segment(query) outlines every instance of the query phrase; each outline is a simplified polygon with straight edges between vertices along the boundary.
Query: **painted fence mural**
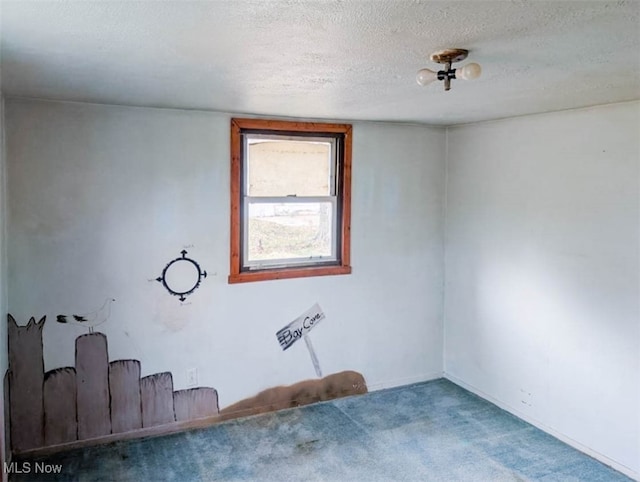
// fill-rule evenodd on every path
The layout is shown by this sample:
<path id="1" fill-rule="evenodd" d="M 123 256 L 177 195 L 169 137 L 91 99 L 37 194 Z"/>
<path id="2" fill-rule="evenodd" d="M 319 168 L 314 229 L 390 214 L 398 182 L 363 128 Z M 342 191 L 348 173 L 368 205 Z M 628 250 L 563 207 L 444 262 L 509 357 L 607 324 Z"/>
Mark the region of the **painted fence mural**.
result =
<path id="1" fill-rule="evenodd" d="M 174 391 L 171 373 L 158 373 L 141 378 L 140 362 L 136 360 L 108 361 L 107 337 L 101 333 L 90 333 L 76 338 L 75 367 L 63 367 L 44 373 L 42 334 L 45 318 L 37 322 L 32 317 L 26 326 L 18 326 L 10 314 L 8 318 L 9 361 L 10 426 L 12 449 L 17 453 L 41 447 L 94 438 L 170 423 L 214 416 L 219 413 L 216 389 L 203 387 Z"/>
<path id="2" fill-rule="evenodd" d="M 203 419 L 209 423 L 226 419 L 294 407 L 345 396 L 367 393 L 367 387 L 363 376 L 359 372 L 345 371 L 312 380 L 305 380 L 289 386 L 280 386 L 267 389 L 254 396 L 235 403 L 220 411 L 218 404 L 218 393 L 214 388 L 200 387 L 174 391 L 172 373 L 166 372 L 141 377 L 140 361 L 134 359 L 109 361 L 107 337 L 103 333 L 93 332 L 79 336 L 75 341 L 75 366 L 58 368 L 44 373 L 42 329 L 45 323 L 44 317 L 37 323 L 33 317 L 25 326 L 19 326 L 12 316 L 8 314 L 9 369 L 4 379 L 5 400 L 10 400 L 5 406 L 11 452 L 18 454 L 41 448 L 133 432 L 152 427 L 170 426 L 177 423 Z"/>

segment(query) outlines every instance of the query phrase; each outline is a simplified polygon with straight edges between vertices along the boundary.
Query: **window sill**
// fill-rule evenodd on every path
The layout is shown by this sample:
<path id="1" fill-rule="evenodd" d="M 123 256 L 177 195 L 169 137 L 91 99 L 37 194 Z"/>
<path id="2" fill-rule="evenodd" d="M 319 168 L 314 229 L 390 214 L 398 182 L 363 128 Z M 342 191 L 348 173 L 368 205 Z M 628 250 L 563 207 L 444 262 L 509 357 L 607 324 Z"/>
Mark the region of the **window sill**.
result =
<path id="1" fill-rule="evenodd" d="M 292 268 L 255 271 L 251 272 L 244 272 L 231 274 L 228 279 L 229 284 L 234 284 L 238 283 L 284 279 L 336 275 L 343 275 L 352 273 L 351 266 L 320 266 L 318 267 Z"/>

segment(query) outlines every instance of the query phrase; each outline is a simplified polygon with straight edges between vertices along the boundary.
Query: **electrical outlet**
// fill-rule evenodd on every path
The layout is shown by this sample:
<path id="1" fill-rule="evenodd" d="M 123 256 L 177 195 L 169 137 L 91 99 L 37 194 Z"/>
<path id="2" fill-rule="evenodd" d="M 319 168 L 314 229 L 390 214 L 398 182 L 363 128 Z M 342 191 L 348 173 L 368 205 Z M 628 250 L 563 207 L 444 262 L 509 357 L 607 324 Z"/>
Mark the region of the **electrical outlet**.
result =
<path id="1" fill-rule="evenodd" d="M 187 369 L 187 387 L 190 388 L 196 387 L 198 384 L 198 375 L 197 368 L 189 368 L 191 369 Z"/>

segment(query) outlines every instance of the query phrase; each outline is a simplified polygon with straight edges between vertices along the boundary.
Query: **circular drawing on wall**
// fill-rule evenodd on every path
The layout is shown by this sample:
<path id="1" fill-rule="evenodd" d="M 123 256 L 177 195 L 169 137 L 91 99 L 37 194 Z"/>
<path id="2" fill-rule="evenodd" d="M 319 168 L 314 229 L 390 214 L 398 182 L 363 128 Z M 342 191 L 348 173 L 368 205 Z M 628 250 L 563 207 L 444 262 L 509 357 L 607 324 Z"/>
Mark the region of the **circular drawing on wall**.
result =
<path id="1" fill-rule="evenodd" d="M 177 296 L 183 301 L 198 288 L 203 278 L 207 278 L 207 273 L 201 269 L 198 263 L 194 260 L 187 257 L 187 250 L 181 251 L 182 257 L 179 257 L 169 262 L 164 269 L 160 277 L 156 278 L 156 281 L 161 282 L 170 294 Z"/>

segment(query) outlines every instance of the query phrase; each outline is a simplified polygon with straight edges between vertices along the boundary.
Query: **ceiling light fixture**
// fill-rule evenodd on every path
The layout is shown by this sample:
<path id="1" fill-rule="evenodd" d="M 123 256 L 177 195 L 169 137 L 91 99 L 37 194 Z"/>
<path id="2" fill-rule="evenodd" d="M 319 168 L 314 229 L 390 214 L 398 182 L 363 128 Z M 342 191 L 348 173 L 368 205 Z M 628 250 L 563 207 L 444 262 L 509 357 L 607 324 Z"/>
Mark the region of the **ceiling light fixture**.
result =
<path id="1" fill-rule="evenodd" d="M 436 52 L 431 55 L 431 60 L 436 63 L 445 64 L 445 69 L 435 72 L 426 68 L 418 71 L 416 79 L 418 84 L 422 86 L 426 86 L 436 80 L 444 80 L 445 91 L 450 90 L 450 85 L 451 79 L 457 79 L 472 80 L 478 78 L 481 74 L 481 68 L 479 64 L 475 63 L 468 64 L 461 68 L 455 69 L 450 68 L 452 63 L 464 60 L 468 54 L 468 50 L 460 49 L 447 49 Z"/>

